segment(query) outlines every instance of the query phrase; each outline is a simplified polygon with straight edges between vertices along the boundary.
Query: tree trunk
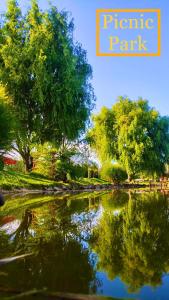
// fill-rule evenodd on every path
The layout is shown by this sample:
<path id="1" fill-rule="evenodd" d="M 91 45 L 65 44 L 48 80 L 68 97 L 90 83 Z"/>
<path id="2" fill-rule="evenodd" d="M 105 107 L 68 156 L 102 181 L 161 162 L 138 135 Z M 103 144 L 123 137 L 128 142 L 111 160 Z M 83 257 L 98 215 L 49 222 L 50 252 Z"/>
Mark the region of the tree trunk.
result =
<path id="1" fill-rule="evenodd" d="M 131 178 L 132 179 L 130 174 L 128 174 L 128 182 L 131 182 Z"/>
<path id="2" fill-rule="evenodd" d="M 30 152 L 28 155 L 28 152 L 25 156 L 24 160 L 25 164 L 26 172 L 31 172 L 33 168 L 34 164 L 33 163 L 33 158 L 30 154 Z"/>
<path id="3" fill-rule="evenodd" d="M 34 164 L 33 158 L 31 154 L 31 150 L 29 144 L 23 143 L 22 142 L 20 137 L 19 136 L 16 143 L 16 147 L 13 146 L 13 149 L 19 153 L 22 158 L 25 165 L 25 171 L 27 172 L 31 172 L 33 170 Z"/>
<path id="4" fill-rule="evenodd" d="M 34 165 L 33 158 L 30 153 L 30 149 L 28 148 L 25 149 L 19 152 L 23 159 L 25 166 L 25 168 L 26 172 L 30 173 L 33 169 Z"/>

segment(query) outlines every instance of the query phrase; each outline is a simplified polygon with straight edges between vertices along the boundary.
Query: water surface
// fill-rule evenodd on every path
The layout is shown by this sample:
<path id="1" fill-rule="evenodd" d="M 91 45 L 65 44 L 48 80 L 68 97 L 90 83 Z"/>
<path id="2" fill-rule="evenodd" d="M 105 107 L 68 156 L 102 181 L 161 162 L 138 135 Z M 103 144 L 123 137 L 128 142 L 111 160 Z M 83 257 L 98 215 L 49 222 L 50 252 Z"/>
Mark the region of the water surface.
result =
<path id="1" fill-rule="evenodd" d="M 40 290 L 44 288 L 48 291 L 83 294 L 93 294 L 120 299 L 169 300 L 169 196 L 159 192 L 121 191 L 108 191 L 110 192 L 73 195 L 44 196 L 40 195 L 14 196 L 7 197 L 5 205 L 0 208 L 0 259 L 27 254 L 31 255 L 0 266 L 0 299 L 8 295 L 12 295 L 16 292 L 29 291 L 35 288 Z"/>

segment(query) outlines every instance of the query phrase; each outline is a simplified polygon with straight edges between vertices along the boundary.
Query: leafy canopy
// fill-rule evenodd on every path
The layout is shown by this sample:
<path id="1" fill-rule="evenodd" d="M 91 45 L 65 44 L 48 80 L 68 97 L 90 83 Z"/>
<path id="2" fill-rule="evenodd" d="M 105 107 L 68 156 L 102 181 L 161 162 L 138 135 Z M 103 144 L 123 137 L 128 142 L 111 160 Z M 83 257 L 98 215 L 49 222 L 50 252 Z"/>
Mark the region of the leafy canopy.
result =
<path id="1" fill-rule="evenodd" d="M 169 117 L 161 117 L 157 111 L 149 106 L 147 100 L 140 99 L 136 101 L 132 101 L 128 98 L 120 97 L 117 102 L 113 105 L 112 109 L 102 108 L 101 112 L 93 118 L 94 125 L 89 134 L 90 139 L 94 149 L 95 149 L 102 163 L 113 159 L 121 163 L 127 171 L 129 178 L 134 175 L 140 172 L 145 172 L 153 174 L 155 173 L 159 174 L 163 172 L 165 164 L 168 162 L 169 156 Z"/>

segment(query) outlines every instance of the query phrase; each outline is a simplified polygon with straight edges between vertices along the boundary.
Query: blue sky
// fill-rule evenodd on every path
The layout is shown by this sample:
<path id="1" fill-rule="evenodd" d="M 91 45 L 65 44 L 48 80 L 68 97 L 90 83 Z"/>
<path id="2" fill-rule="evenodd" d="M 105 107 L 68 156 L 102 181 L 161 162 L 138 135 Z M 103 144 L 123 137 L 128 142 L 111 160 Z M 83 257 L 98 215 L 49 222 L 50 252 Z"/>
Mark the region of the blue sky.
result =
<path id="1" fill-rule="evenodd" d="M 75 39 L 82 43 L 83 47 L 88 51 L 88 59 L 93 68 L 93 80 L 92 80 L 97 99 L 96 106 L 96 111 L 99 111 L 103 105 L 111 107 L 119 95 L 125 96 L 126 95 L 133 100 L 139 97 L 149 100 L 150 105 L 157 108 L 162 115 L 169 115 L 169 16 L 169 4 L 167 0 L 83 0 L 53 0 L 52 3 L 56 5 L 60 10 L 65 9 L 71 12 L 74 19 L 75 27 Z M 95 22 L 96 16 L 96 9 L 100 8 L 126 8 L 130 8 L 134 9 L 141 8 L 160 8 L 162 15 L 162 52 L 160 57 L 97 57 L 95 40 L 96 28 Z M 48 0 L 40 0 L 39 3 L 42 8 L 48 7 Z M 5 0 L 0 0 L 0 11 L 5 10 Z M 27 0 L 21 0 L 20 2 L 22 6 L 26 6 L 30 2 Z"/>

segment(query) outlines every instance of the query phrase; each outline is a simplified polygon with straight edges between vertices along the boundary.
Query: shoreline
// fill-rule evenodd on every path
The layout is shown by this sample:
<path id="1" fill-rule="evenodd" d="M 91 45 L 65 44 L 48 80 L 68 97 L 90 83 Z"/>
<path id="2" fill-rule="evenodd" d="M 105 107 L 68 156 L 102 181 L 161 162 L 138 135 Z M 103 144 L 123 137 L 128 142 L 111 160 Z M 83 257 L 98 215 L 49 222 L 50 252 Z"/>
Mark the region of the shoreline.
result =
<path id="1" fill-rule="evenodd" d="M 96 191 L 113 190 L 119 190 L 124 189 L 126 190 L 131 189 L 135 189 L 148 188 L 150 187 L 144 184 L 122 184 L 116 185 L 118 184 L 101 184 L 93 185 L 95 184 L 85 185 L 71 185 L 71 184 L 67 186 L 64 185 L 64 186 L 57 187 L 59 186 L 38 188 L 34 188 L 36 189 L 31 188 L 27 188 L 15 189 L 17 188 L 10 189 L 6 189 L 0 188 L 0 193 L 3 194 L 9 194 L 16 193 L 14 194 L 32 193 L 36 194 L 40 193 L 45 194 L 51 193 L 55 194 L 62 193 L 82 192 L 92 192 Z"/>

